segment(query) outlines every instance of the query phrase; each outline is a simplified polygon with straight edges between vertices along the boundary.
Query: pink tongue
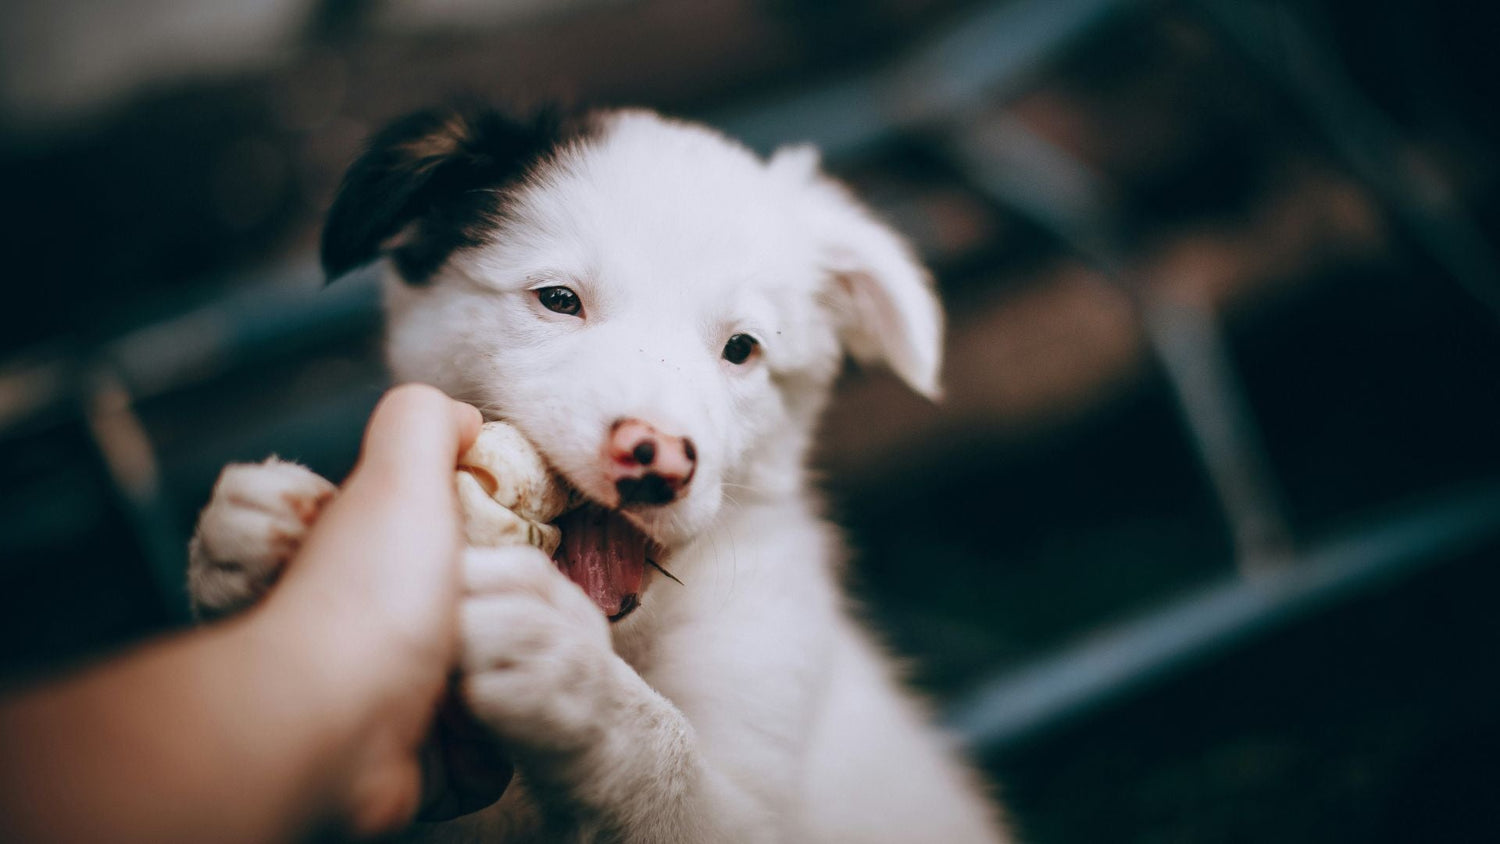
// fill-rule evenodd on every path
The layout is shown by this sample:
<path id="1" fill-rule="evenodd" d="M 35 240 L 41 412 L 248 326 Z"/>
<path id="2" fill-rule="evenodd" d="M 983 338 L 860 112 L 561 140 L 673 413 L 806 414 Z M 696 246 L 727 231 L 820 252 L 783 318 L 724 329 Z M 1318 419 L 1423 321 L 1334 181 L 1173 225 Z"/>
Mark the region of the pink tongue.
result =
<path id="1" fill-rule="evenodd" d="M 593 505 L 589 505 L 563 516 L 555 523 L 562 533 L 561 543 L 553 558 L 562 572 L 581 587 L 612 621 L 622 618 L 637 606 L 644 572 L 647 540 L 644 535 L 619 514 Z"/>

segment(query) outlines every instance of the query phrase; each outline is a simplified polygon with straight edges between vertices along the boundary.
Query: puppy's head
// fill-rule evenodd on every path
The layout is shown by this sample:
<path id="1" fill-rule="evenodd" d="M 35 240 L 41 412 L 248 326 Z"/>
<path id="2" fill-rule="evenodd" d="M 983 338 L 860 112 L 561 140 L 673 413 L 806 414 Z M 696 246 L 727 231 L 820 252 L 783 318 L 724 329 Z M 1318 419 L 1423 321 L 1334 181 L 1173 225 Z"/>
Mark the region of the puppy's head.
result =
<path id="1" fill-rule="evenodd" d="M 925 272 L 899 238 L 819 169 L 817 154 L 808 148 L 783 149 L 767 161 L 711 130 L 638 111 L 598 112 L 576 120 L 519 121 L 486 110 L 444 110 L 410 116 L 378 135 L 349 172 L 330 213 L 323 241 L 323 266 L 331 279 L 385 254 L 395 269 L 387 290 L 390 364 L 398 378 L 430 382 L 520 427 L 570 482 L 597 504 L 618 511 L 668 549 L 706 529 L 728 502 L 797 495 L 813 427 L 846 351 L 862 360 L 884 362 L 917 391 L 932 397 L 938 390 L 942 318 Z"/>

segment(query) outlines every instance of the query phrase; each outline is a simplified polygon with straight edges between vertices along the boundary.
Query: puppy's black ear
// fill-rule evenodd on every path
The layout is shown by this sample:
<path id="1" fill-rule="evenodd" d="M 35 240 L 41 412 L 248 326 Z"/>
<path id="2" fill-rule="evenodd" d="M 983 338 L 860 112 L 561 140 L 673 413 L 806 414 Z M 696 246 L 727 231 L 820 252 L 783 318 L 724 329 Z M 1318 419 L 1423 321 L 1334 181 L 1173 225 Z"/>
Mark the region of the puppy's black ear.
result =
<path id="1" fill-rule="evenodd" d="M 496 226 L 504 188 L 522 179 L 564 140 L 563 122 L 552 112 L 525 122 L 480 106 L 464 105 L 418 112 L 401 118 L 373 137 L 365 151 L 347 171 L 326 221 L 321 244 L 321 264 L 329 282 L 387 253 L 405 282 L 425 284 L 456 249 L 477 245 Z"/>

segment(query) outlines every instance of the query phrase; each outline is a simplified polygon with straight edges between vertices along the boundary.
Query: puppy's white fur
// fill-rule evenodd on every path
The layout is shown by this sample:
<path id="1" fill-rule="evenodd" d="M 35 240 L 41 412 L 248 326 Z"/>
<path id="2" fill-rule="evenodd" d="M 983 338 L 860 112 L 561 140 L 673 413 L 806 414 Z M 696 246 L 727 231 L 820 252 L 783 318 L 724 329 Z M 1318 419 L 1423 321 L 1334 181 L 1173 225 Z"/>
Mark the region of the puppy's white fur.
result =
<path id="1" fill-rule="evenodd" d="M 806 488 L 805 459 L 844 352 L 887 364 L 919 393 L 937 394 L 943 324 L 925 273 L 899 238 L 823 174 L 812 149 L 790 148 L 765 161 L 711 130 L 634 111 L 607 115 L 593 136 L 566 147 L 507 194 L 502 223 L 482 245 L 455 252 L 430 282 L 416 287 L 393 278 L 387 286 L 389 362 L 398 379 L 430 382 L 518 425 L 574 485 L 603 504 L 615 498 L 600 460 L 600 446 L 614 419 L 638 418 L 697 443 L 698 473 L 678 502 L 631 515 L 669 553 L 664 562 L 684 583 L 651 578 L 640 609 L 614 625 L 540 553 L 527 549 L 470 551 L 462 619 L 464 687 L 474 712 L 501 735 L 516 756 L 521 776 L 499 804 L 477 815 L 429 829 L 435 836 L 467 840 L 613 840 L 651 842 L 994 842 L 1002 839 L 992 806 L 914 701 L 900 690 L 887 658 L 850 616 L 838 583 L 844 552 Z M 574 289 L 584 302 L 582 318 L 544 310 L 533 290 L 558 284 Z M 741 366 L 722 359 L 725 341 L 738 332 L 756 337 L 761 353 Z"/>

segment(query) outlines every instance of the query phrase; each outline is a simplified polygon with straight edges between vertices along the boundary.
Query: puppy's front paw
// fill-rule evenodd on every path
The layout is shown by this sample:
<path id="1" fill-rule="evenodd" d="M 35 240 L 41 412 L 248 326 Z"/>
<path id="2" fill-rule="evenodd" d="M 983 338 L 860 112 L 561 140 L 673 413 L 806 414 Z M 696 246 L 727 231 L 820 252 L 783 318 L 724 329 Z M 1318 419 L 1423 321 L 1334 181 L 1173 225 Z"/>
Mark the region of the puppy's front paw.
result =
<path id="1" fill-rule="evenodd" d="M 337 488 L 330 482 L 302 466 L 272 457 L 259 464 L 235 464 L 225 467 L 215 485 L 210 502 L 202 512 L 189 549 L 188 586 L 194 609 L 201 617 L 213 617 L 240 610 L 258 600 L 275 581 L 288 560 L 295 554 L 324 505 L 333 497 Z"/>
<path id="2" fill-rule="evenodd" d="M 464 694 L 473 713 L 516 750 L 568 754 L 593 742 L 611 703 L 614 661 L 607 621 L 594 603 L 541 552 L 529 546 L 468 549 L 464 562 L 465 594 L 460 617 Z"/>

